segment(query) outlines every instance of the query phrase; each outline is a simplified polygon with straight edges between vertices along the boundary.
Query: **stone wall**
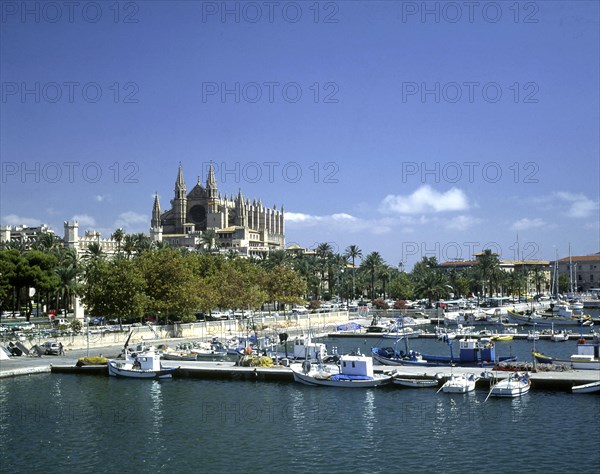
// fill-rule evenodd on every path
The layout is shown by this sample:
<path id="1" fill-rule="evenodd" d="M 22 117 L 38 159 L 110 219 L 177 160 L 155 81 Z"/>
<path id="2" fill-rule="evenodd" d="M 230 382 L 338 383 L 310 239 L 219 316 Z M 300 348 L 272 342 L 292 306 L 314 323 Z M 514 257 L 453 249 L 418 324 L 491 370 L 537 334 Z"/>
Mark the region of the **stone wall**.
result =
<path id="1" fill-rule="evenodd" d="M 149 342 L 170 339 L 206 339 L 216 337 L 222 340 L 234 335 L 247 335 L 250 331 L 249 325 L 253 323 L 260 335 L 271 335 L 285 332 L 286 328 L 303 329 L 310 329 L 316 333 L 332 332 L 337 324 L 343 324 L 349 320 L 349 315 L 347 311 L 316 313 L 302 315 L 274 316 L 268 316 L 256 317 L 252 320 L 228 320 L 169 325 L 165 326 L 136 327 L 129 344 L 136 344 L 144 340 Z M 89 334 L 86 333 L 58 338 L 56 342 L 62 342 L 65 349 L 69 350 L 123 345 L 129 334 L 129 331 L 117 332 L 106 332 L 102 333 L 97 330 L 91 330 Z M 33 339 L 30 344 L 43 344 L 46 340 Z"/>

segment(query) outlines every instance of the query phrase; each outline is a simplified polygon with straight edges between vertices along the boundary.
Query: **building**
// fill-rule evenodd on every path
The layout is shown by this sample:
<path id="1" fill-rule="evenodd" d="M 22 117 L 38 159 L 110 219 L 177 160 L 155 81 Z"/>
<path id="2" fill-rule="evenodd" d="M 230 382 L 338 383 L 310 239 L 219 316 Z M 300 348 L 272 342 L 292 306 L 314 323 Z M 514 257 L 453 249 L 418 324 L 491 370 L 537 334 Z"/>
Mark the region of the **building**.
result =
<path id="1" fill-rule="evenodd" d="M 119 249 L 119 243 L 111 237 L 109 238 L 103 239 L 100 232 L 93 230 L 86 230 L 83 236 L 79 236 L 79 225 L 77 221 L 70 222 L 65 220 L 64 225 L 64 231 L 63 244 L 65 248 L 74 248 L 79 258 L 88 253 L 89 246 L 92 244 L 97 244 L 104 255 L 109 256 L 113 256 L 117 254 Z"/>
<path id="2" fill-rule="evenodd" d="M 165 241 L 176 247 L 186 247 L 192 249 L 200 247 L 207 248 L 214 232 L 214 242 L 221 253 L 233 251 L 239 255 L 250 257 L 266 256 L 270 251 L 284 249 L 284 209 L 263 207 L 261 201 L 245 199 L 240 189 L 236 197 L 226 195 L 222 196 L 218 191 L 212 163 L 209 170 L 205 188 L 199 180 L 188 194 L 181 164 L 180 164 L 175 184 L 174 197 L 171 201 L 171 209 L 162 213 L 157 193 L 155 196 L 151 221 L 150 236 L 153 241 Z"/>
<path id="3" fill-rule="evenodd" d="M 572 286 L 573 291 L 586 292 L 592 288 L 596 288 L 600 287 L 600 253 L 586 256 L 574 256 L 561 258 L 555 262 L 552 262 L 552 266 L 556 265 L 559 280 L 561 275 L 566 275 L 569 282 L 573 282 Z M 569 283 L 569 291 L 571 291 L 571 286 Z"/>
<path id="4" fill-rule="evenodd" d="M 524 272 L 528 275 L 527 292 L 532 293 L 537 292 L 538 285 L 541 293 L 549 293 L 551 286 L 551 267 L 549 261 L 541 260 L 499 260 L 499 267 L 502 271 L 509 272 Z M 484 254 L 479 253 L 474 255 L 476 260 L 462 261 L 454 261 L 444 262 L 438 265 L 439 268 L 446 270 L 465 270 L 479 265 L 479 257 Z"/>
<path id="5" fill-rule="evenodd" d="M 49 225 L 41 224 L 43 225 L 30 227 L 26 225 L 8 226 L 0 226 L 0 243 L 13 242 L 19 242 L 24 249 L 28 250 L 32 244 L 36 241 L 37 237 L 43 234 L 49 234 L 54 235 L 54 231 L 47 226 Z"/>

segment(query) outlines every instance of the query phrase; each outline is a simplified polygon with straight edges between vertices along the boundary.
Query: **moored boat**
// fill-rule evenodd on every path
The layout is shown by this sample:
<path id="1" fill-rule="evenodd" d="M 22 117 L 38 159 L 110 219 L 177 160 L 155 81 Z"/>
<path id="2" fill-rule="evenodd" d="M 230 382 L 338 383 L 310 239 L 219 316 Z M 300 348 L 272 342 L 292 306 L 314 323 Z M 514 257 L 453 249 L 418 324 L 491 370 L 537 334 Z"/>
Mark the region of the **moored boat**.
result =
<path id="1" fill-rule="evenodd" d="M 406 378 L 402 378 L 397 376 L 392 379 L 393 384 L 409 388 L 430 388 L 438 386 L 438 381 L 433 379 L 426 379 Z"/>
<path id="2" fill-rule="evenodd" d="M 295 381 L 306 385 L 351 388 L 364 388 L 375 387 L 390 382 L 392 378 L 392 375 L 374 374 L 373 368 L 372 358 L 360 354 L 358 355 L 344 355 L 340 357 L 340 366 L 332 365 L 314 364 L 307 360 L 300 364 L 294 364 L 291 366 L 293 375 Z"/>
<path id="3" fill-rule="evenodd" d="M 125 359 L 108 359 L 108 371 L 109 375 L 118 377 L 137 378 L 155 379 L 160 378 L 167 378 L 171 377 L 176 368 L 171 368 L 163 367 L 161 363 L 161 356 L 152 347 L 139 352 L 131 353 L 125 352 Z"/>
<path id="4" fill-rule="evenodd" d="M 443 386 L 439 389 L 445 393 L 465 393 L 473 391 L 475 387 L 478 377 L 474 374 L 462 374 L 458 375 L 454 374 L 442 385 Z"/>
<path id="5" fill-rule="evenodd" d="M 517 397 L 528 393 L 531 385 L 528 375 L 517 372 L 513 372 L 508 375 L 508 378 L 504 379 L 493 385 L 488 396 L 501 397 Z"/>
<path id="6" fill-rule="evenodd" d="M 571 366 L 575 369 L 592 370 L 600 370 L 600 339 L 598 335 L 595 335 L 592 342 L 588 342 L 582 337 L 577 342 L 577 354 L 571 355 L 569 359 L 554 358 L 535 351 L 532 352 L 537 362 L 549 364 L 566 364 Z"/>
<path id="7" fill-rule="evenodd" d="M 553 314 L 541 314 L 534 311 L 530 312 L 524 311 L 517 311 L 513 309 L 508 311 L 509 318 L 512 322 L 523 325 L 528 325 L 551 326 L 554 324 L 561 325 L 578 325 L 592 319 L 589 315 L 580 314 L 578 315 L 571 312 L 564 312 L 557 315 Z"/>
<path id="8" fill-rule="evenodd" d="M 595 381 L 597 382 L 593 382 L 586 384 L 574 386 L 572 388 L 572 393 L 577 394 L 589 393 L 593 393 L 600 392 L 600 381 Z"/>
<path id="9" fill-rule="evenodd" d="M 459 354 L 456 358 L 452 353 L 452 343 L 449 344 L 451 351 L 450 355 L 446 356 L 423 354 L 413 351 L 397 351 L 393 348 L 372 348 L 372 356 L 375 361 L 384 365 L 408 365 L 431 366 L 448 366 L 453 364 L 463 366 L 493 367 L 498 362 L 509 362 L 517 360 L 517 356 L 505 356 L 496 358 L 495 350 L 495 346 L 493 342 L 487 343 L 470 338 L 466 338 L 459 341 Z"/>

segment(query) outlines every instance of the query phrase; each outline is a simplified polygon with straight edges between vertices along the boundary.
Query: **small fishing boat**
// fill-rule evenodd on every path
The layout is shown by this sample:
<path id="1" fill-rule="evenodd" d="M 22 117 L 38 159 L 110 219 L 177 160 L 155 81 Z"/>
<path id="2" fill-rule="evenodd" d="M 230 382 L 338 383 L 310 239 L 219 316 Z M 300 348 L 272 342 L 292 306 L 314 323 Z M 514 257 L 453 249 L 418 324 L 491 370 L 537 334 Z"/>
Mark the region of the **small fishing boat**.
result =
<path id="1" fill-rule="evenodd" d="M 500 381 L 492 386 L 488 396 L 501 397 L 518 397 L 527 393 L 530 389 L 531 383 L 527 374 L 523 374 L 515 371 L 514 373 L 510 373 L 506 379 Z"/>
<path id="2" fill-rule="evenodd" d="M 430 388 L 438 386 L 438 381 L 433 379 L 424 379 L 406 378 L 394 377 L 392 380 L 393 384 L 398 385 L 403 387 L 414 388 Z"/>
<path id="3" fill-rule="evenodd" d="M 161 356 L 152 348 L 148 348 L 138 352 L 130 353 L 126 350 L 125 356 L 125 360 L 117 359 L 108 359 L 108 372 L 110 376 L 133 378 L 142 378 L 151 379 L 170 378 L 177 368 L 171 368 L 163 367 L 161 363 Z"/>
<path id="4" fill-rule="evenodd" d="M 553 331 L 550 337 L 551 341 L 558 342 L 568 341 L 569 339 L 569 333 L 564 330 L 560 331 Z"/>
<path id="5" fill-rule="evenodd" d="M 292 364 L 293 377 L 295 381 L 306 385 L 317 386 L 352 388 L 363 388 L 376 387 L 391 381 L 392 375 L 374 374 L 373 369 L 373 358 L 358 354 L 360 355 L 342 355 L 340 358 L 340 366 L 334 365 L 314 364 L 307 360 L 300 364 Z"/>
<path id="6" fill-rule="evenodd" d="M 540 332 L 538 331 L 529 331 L 528 334 L 527 339 L 531 341 L 538 340 L 540 339 Z"/>
<path id="7" fill-rule="evenodd" d="M 573 386 L 572 389 L 572 393 L 577 394 L 589 393 L 593 393 L 600 392 L 600 381 L 590 383 L 581 385 Z"/>
<path id="8" fill-rule="evenodd" d="M 581 337 L 577 342 L 577 354 L 571 355 L 569 359 L 563 359 L 550 357 L 535 351 L 531 351 L 537 362 L 549 364 L 565 364 L 570 365 L 575 369 L 600 370 L 600 339 L 598 335 L 595 335 L 592 342 L 587 342 L 585 338 Z"/>
<path id="9" fill-rule="evenodd" d="M 493 341 L 505 342 L 513 340 L 513 335 L 508 334 L 505 334 L 501 335 L 494 336 L 490 339 Z"/>
<path id="10" fill-rule="evenodd" d="M 458 358 L 452 354 L 453 341 L 448 341 L 450 349 L 450 355 L 446 356 L 425 354 L 421 354 L 412 350 L 402 351 L 397 352 L 396 347 L 372 348 L 372 356 L 375 361 L 383 365 L 408 365 L 431 366 L 447 366 L 454 364 L 461 366 L 468 366 L 491 367 L 495 366 L 497 362 L 511 362 L 517 360 L 517 356 L 504 356 L 496 358 L 494 342 L 485 344 L 481 341 L 470 338 L 466 338 L 459 341 L 459 353 Z"/>
<path id="11" fill-rule="evenodd" d="M 473 391 L 476 383 L 479 378 L 474 374 L 464 374 L 458 375 L 454 374 L 444 383 L 440 389 L 442 391 L 445 393 L 465 393 Z"/>

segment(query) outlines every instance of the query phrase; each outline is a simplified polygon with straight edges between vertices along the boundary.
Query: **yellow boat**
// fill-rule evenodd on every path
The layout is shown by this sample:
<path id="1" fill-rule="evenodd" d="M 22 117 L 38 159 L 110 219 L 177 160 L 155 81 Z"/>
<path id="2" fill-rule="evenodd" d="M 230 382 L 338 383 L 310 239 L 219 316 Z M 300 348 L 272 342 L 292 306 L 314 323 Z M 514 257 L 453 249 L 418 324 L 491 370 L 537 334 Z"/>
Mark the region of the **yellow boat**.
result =
<path id="1" fill-rule="evenodd" d="M 491 340 L 496 341 L 509 341 L 513 340 L 513 336 L 511 335 L 500 335 L 498 336 L 493 336 L 491 339 Z"/>

